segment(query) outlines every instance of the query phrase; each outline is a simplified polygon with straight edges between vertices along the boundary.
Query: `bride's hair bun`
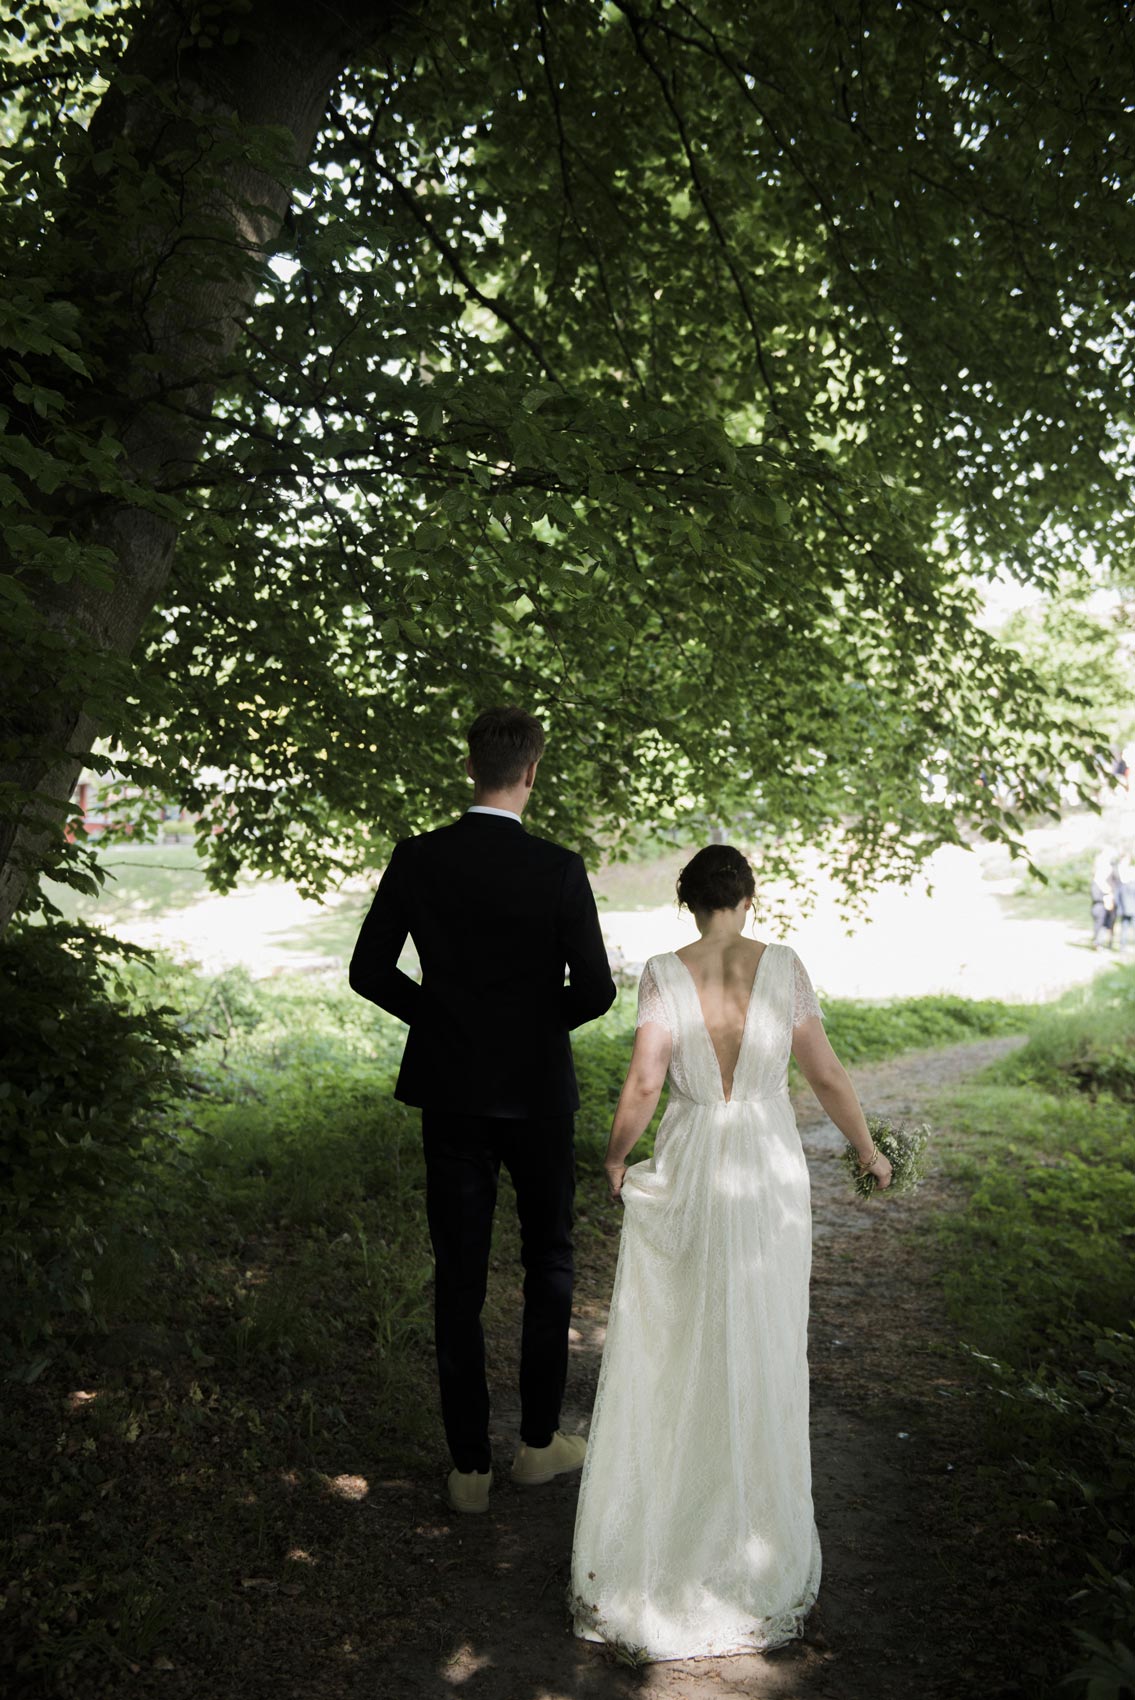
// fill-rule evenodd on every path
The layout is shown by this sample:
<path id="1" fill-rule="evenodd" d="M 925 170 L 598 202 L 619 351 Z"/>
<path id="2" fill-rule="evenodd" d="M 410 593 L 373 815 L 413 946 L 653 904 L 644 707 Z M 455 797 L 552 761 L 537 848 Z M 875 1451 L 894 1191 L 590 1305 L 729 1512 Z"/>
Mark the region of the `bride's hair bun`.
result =
<path id="1" fill-rule="evenodd" d="M 704 913 L 734 908 L 746 897 L 753 898 L 755 891 L 755 879 L 750 865 L 744 855 L 733 846 L 712 844 L 697 852 L 681 871 L 676 882 L 679 906 Z"/>

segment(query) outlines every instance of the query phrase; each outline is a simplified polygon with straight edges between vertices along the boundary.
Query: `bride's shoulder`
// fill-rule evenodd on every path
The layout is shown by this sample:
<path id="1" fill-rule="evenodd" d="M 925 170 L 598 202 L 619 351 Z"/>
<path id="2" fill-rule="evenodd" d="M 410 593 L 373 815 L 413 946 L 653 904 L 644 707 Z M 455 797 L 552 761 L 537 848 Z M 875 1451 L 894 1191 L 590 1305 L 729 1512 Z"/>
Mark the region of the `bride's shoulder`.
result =
<path id="1" fill-rule="evenodd" d="M 769 955 L 768 972 L 798 972 L 803 966 L 794 947 L 783 941 L 772 940 L 766 943 L 761 954 L 762 962 L 765 955 Z"/>
<path id="2" fill-rule="evenodd" d="M 676 952 L 661 952 L 651 956 L 644 962 L 640 977 L 640 985 L 648 991 L 664 987 L 672 988 L 678 975 L 689 974 Z"/>

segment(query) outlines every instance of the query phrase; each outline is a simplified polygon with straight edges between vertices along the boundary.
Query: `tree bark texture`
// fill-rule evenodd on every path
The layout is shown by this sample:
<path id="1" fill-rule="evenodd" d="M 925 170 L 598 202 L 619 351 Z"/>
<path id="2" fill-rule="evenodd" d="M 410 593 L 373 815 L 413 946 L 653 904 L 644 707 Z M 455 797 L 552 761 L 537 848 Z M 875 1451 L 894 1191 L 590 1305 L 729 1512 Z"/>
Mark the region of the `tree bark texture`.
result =
<path id="1" fill-rule="evenodd" d="M 83 356 L 96 381 L 75 380 L 68 416 L 83 425 L 96 421 L 124 447 L 119 466 L 127 481 L 147 491 L 175 491 L 192 469 L 218 377 L 236 354 L 256 285 L 281 230 L 290 193 L 255 148 L 233 147 L 234 126 L 271 126 L 290 134 L 297 163 L 309 157 L 334 81 L 363 47 L 392 43 L 407 12 L 396 0 L 258 0 L 208 17 L 209 41 L 193 33 L 186 5 L 158 0 L 144 14 L 122 66 L 130 80 L 107 91 L 91 121 L 89 157 L 69 180 L 65 203 L 45 235 L 42 259 L 59 298 L 77 303 L 85 330 Z M 112 583 L 101 586 L 77 579 L 36 589 L 39 610 L 58 637 L 70 679 L 11 677 L 0 683 L 0 784 L 26 800 L 0 817 L 0 932 L 59 839 L 59 818 L 99 729 L 74 682 L 76 655 L 129 657 L 169 575 L 176 538 L 175 520 L 125 501 L 62 491 L 57 523 L 78 539 L 110 549 L 115 563 Z M 160 189 L 151 203 L 130 198 L 144 174 Z M 2 397 L 17 424 L 22 409 L 11 397 Z"/>

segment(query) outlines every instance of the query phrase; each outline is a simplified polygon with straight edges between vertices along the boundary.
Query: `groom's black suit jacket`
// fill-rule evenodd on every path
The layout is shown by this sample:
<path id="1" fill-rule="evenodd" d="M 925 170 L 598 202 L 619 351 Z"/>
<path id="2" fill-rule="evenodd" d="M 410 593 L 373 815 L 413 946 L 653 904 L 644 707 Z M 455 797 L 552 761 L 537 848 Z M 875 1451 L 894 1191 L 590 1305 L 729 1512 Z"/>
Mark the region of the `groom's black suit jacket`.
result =
<path id="1" fill-rule="evenodd" d="M 530 835 L 520 823 L 503 816 L 469 813 L 453 824 L 396 845 L 359 936 L 349 970 L 352 988 L 410 1025 L 394 1096 L 412 1105 L 466 1115 L 518 1118 L 560 1115 L 577 1109 L 579 1101 L 568 1031 L 606 1012 L 616 996 L 592 894 L 580 855 Z M 420 985 L 396 967 L 408 933 L 413 939 L 423 971 Z"/>

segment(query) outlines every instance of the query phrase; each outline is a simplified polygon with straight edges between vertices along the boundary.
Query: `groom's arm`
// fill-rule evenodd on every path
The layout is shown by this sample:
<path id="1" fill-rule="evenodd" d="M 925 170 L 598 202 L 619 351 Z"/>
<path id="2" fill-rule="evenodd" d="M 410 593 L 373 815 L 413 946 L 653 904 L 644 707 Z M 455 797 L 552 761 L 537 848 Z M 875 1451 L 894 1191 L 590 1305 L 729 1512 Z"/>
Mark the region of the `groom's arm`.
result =
<path id="1" fill-rule="evenodd" d="M 605 1013 L 615 1000 L 616 992 L 601 931 L 595 902 L 581 857 L 573 854 L 565 876 L 561 896 L 561 937 L 570 979 L 562 994 L 565 1024 L 571 1030 Z"/>
<path id="2" fill-rule="evenodd" d="M 384 873 L 358 938 L 349 968 L 349 982 L 352 989 L 408 1024 L 412 1023 L 421 997 L 421 986 L 397 967 L 397 963 L 409 931 L 405 892 L 405 872 L 400 854 L 400 846 L 396 846 Z"/>

